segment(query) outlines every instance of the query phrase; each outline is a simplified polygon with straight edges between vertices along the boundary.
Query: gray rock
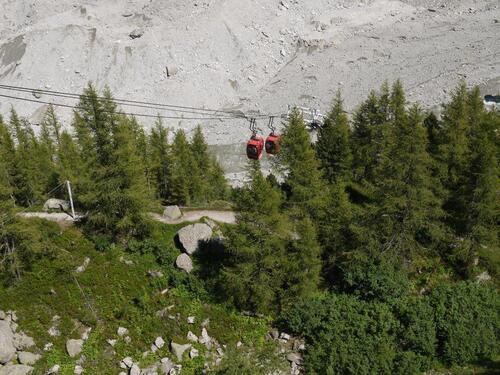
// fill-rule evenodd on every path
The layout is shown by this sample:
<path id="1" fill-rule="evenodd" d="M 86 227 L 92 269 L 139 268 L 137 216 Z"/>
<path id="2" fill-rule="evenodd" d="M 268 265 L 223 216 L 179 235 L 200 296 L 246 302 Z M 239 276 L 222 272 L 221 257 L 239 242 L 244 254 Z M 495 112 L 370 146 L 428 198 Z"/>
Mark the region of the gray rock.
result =
<path id="1" fill-rule="evenodd" d="M 170 220 L 174 220 L 178 219 L 182 217 L 182 213 L 177 205 L 173 205 L 171 206 L 167 206 L 164 211 L 163 213 L 163 217 Z M 168 73 L 168 66 L 167 68 L 167 75 Z"/>
<path id="2" fill-rule="evenodd" d="M 131 357 L 126 357 L 121 361 L 120 366 L 120 367 L 125 368 L 131 368 L 133 364 L 133 361 Z"/>
<path id="3" fill-rule="evenodd" d="M 198 338 L 195 334 L 190 331 L 189 331 L 187 335 L 187 339 L 190 341 L 194 342 L 198 342 Z"/>
<path id="4" fill-rule="evenodd" d="M 59 372 L 60 366 L 57 364 L 54 365 L 48 370 L 46 374 L 48 375 L 53 374 L 57 374 Z"/>
<path id="5" fill-rule="evenodd" d="M 76 269 L 76 273 L 83 273 L 86 269 L 90 262 L 90 258 L 86 257 L 84 260 L 83 264 Z"/>
<path id="6" fill-rule="evenodd" d="M 0 320 L 5 320 L 7 316 L 5 312 L 1 310 L 0 311 Z"/>
<path id="7" fill-rule="evenodd" d="M 178 72 L 178 68 L 175 66 L 166 66 L 166 69 L 167 77 L 171 77 L 177 74 Z"/>
<path id="8" fill-rule="evenodd" d="M 142 368 L 141 375 L 158 375 L 158 366 L 159 365 L 155 364 L 143 369 Z"/>
<path id="9" fill-rule="evenodd" d="M 55 210 L 68 211 L 69 209 L 69 202 L 64 200 L 52 198 L 49 198 L 44 204 L 43 209 L 44 211 Z"/>
<path id="10" fill-rule="evenodd" d="M 66 349 L 69 356 L 73 358 L 80 354 L 82 350 L 84 341 L 80 339 L 74 340 L 76 339 L 71 339 L 66 341 Z"/>
<path id="11" fill-rule="evenodd" d="M 198 338 L 199 343 L 204 344 L 209 350 L 212 346 L 212 338 L 209 336 L 207 331 L 206 328 L 203 328 L 202 330 L 201 337 Z"/>
<path id="12" fill-rule="evenodd" d="M 191 359 L 195 358 L 199 356 L 199 351 L 197 349 L 193 348 L 191 348 L 189 355 L 189 356 Z"/>
<path id="13" fill-rule="evenodd" d="M 9 364 L 9 365 L 2 367 L 0 367 L 0 375 L 24 375 L 31 374 L 34 369 L 33 367 L 21 364 Z"/>
<path id="14" fill-rule="evenodd" d="M 479 283 L 483 283 L 491 280 L 491 277 L 488 271 L 484 271 L 484 272 L 477 276 L 476 277 L 476 281 Z"/>
<path id="15" fill-rule="evenodd" d="M 299 366 L 302 362 L 302 356 L 298 353 L 289 353 L 287 356 L 287 360 L 292 363 L 298 364 Z"/>
<path id="16" fill-rule="evenodd" d="M 144 30 L 139 28 L 134 30 L 128 36 L 132 39 L 136 39 L 142 37 L 144 33 Z"/>
<path id="17" fill-rule="evenodd" d="M 130 370 L 129 375 L 141 375 L 141 371 L 137 364 L 133 364 Z"/>
<path id="18" fill-rule="evenodd" d="M 129 331 L 128 330 L 128 329 L 123 327 L 119 327 L 117 331 L 117 334 L 121 337 L 127 335 Z"/>
<path id="19" fill-rule="evenodd" d="M 208 241 L 212 236 L 213 231 L 207 224 L 199 223 L 187 226 L 180 229 L 178 233 L 179 240 L 183 247 L 186 253 L 190 255 L 194 253 L 198 249 L 200 242 L 204 241 Z"/>
<path id="20" fill-rule="evenodd" d="M 79 365 L 76 365 L 74 369 L 74 374 L 75 374 L 79 375 L 83 373 L 84 371 L 83 367 Z"/>
<path id="21" fill-rule="evenodd" d="M 18 359 L 21 364 L 28 365 L 32 365 L 36 363 L 41 357 L 40 355 L 28 352 L 20 351 L 22 352 L 18 352 Z"/>
<path id="22" fill-rule="evenodd" d="M 153 270 L 149 270 L 147 273 L 148 276 L 154 278 L 160 278 L 164 276 L 162 272 L 160 271 Z"/>
<path id="23" fill-rule="evenodd" d="M 176 356 L 179 361 L 182 361 L 183 355 L 185 351 L 190 349 L 191 348 L 191 344 L 187 344 L 181 345 L 183 344 L 178 344 L 172 341 L 170 345 L 172 353 Z"/>
<path id="24" fill-rule="evenodd" d="M 13 341 L 14 337 L 10 326 L 10 322 L 6 320 L 2 320 L 0 323 L 0 364 L 4 364 L 9 362 L 15 357 L 16 349 L 15 345 Z"/>
<path id="25" fill-rule="evenodd" d="M 184 270 L 185 272 L 189 273 L 192 271 L 193 267 L 192 261 L 190 257 L 186 254 L 181 254 L 177 257 L 176 262 L 176 266 L 180 269 Z"/>
<path id="26" fill-rule="evenodd" d="M 161 359 L 160 369 L 161 373 L 165 375 L 170 373 L 170 371 L 174 368 L 174 364 L 170 359 L 165 357 Z"/>
<path id="27" fill-rule="evenodd" d="M 164 346 L 165 342 L 162 337 L 158 337 L 156 338 L 154 343 L 157 348 L 160 349 Z"/>

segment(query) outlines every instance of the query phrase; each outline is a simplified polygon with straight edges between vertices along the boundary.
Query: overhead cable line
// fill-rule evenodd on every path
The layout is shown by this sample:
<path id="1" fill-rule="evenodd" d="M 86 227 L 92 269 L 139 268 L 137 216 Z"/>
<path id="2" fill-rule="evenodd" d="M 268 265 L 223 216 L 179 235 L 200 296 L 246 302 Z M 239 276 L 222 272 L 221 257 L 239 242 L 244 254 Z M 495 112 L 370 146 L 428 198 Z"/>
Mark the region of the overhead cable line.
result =
<path id="1" fill-rule="evenodd" d="M 209 116 L 217 116 L 221 113 L 231 117 L 244 118 L 252 117 L 259 118 L 266 118 L 270 116 L 276 116 L 276 114 L 257 114 L 250 116 L 230 110 L 204 108 L 189 106 L 184 106 L 169 104 L 116 98 L 112 98 L 112 101 L 125 106 L 128 106 L 166 110 L 178 112 L 183 112 L 193 114 L 201 114 Z M 56 96 L 69 98 L 73 99 L 88 98 L 88 96 L 80 94 L 58 91 L 41 89 L 19 86 L 6 85 L 0 84 L 0 89 L 23 92 L 44 94 L 50 96 Z M 97 99 L 109 100 L 109 98 L 101 96 L 96 96 Z"/>
<path id="2" fill-rule="evenodd" d="M 157 115 L 141 113 L 135 113 L 120 111 L 116 111 L 116 114 L 122 114 L 134 117 L 142 117 L 160 119 L 192 120 L 200 120 L 204 121 L 211 120 L 225 120 L 246 119 L 246 117 L 237 117 L 231 116 L 221 117 L 223 116 L 215 117 L 196 117 L 174 116 Z M 42 104 L 51 105 L 58 107 L 68 108 L 75 109 L 85 109 L 84 107 L 76 105 L 72 105 L 47 101 L 39 100 L 40 99 L 23 98 L 15 96 L 0 94 L 0 97 L 8 98 L 9 99 L 22 101 Z M 115 113 L 115 112 L 103 109 L 101 110 L 105 113 Z"/>

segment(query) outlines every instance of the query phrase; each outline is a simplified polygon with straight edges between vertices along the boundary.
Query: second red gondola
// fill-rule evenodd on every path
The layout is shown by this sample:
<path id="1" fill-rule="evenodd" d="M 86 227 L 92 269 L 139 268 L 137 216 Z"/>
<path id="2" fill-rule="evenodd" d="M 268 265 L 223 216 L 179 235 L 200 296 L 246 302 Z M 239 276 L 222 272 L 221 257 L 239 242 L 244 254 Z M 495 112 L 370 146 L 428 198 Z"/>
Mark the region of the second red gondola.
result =
<path id="1" fill-rule="evenodd" d="M 273 133 L 271 133 L 267 138 L 265 144 L 265 149 L 268 154 L 274 155 L 278 153 L 280 149 L 280 142 L 281 138 L 280 136 Z"/>
<path id="2" fill-rule="evenodd" d="M 257 135 L 253 135 L 251 139 L 247 142 L 247 146 L 246 150 L 247 156 L 249 159 L 258 160 L 261 158 L 263 149 L 264 149 L 264 140 L 261 136 Z"/>

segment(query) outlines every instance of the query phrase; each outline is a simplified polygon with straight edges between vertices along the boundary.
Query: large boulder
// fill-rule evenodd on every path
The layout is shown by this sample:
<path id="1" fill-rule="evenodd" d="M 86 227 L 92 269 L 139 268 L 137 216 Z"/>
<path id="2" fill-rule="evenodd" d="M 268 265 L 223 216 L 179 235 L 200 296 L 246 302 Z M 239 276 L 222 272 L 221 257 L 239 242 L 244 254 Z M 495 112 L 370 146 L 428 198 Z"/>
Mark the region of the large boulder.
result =
<path id="1" fill-rule="evenodd" d="M 10 362 L 14 358 L 16 353 L 16 349 L 13 342 L 13 334 L 12 330 L 10 326 L 10 322 L 6 320 L 1 320 L 0 323 L 0 364 L 4 364 Z"/>
<path id="2" fill-rule="evenodd" d="M 167 206 L 164 211 L 163 213 L 163 217 L 169 220 L 176 220 L 182 217 L 182 213 L 177 205 L 173 205 L 171 206 Z"/>
<path id="3" fill-rule="evenodd" d="M 2 367 L 0 367 L 0 375 L 27 375 L 32 373 L 34 369 L 33 367 L 21 364 L 12 364 L 14 365 L 9 365 Z"/>
<path id="4" fill-rule="evenodd" d="M 180 242 L 184 249 L 187 254 L 191 255 L 198 249 L 200 242 L 204 241 L 208 241 L 212 236 L 213 231 L 207 224 L 199 223 L 186 226 L 180 229 L 177 234 Z"/>
<path id="5" fill-rule="evenodd" d="M 66 341 L 66 349 L 68 353 L 69 356 L 73 358 L 77 356 L 81 353 L 83 347 L 84 341 L 80 339 L 74 340 L 76 339 L 71 339 Z"/>
<path id="6" fill-rule="evenodd" d="M 45 211 L 54 210 L 68 211 L 70 206 L 68 201 L 62 200 L 61 199 L 49 198 L 45 203 L 43 207 L 44 212 Z"/>
<path id="7" fill-rule="evenodd" d="M 186 254 L 181 254 L 177 257 L 176 262 L 176 266 L 180 269 L 188 273 L 192 272 L 193 266 L 192 261 L 190 257 Z"/>

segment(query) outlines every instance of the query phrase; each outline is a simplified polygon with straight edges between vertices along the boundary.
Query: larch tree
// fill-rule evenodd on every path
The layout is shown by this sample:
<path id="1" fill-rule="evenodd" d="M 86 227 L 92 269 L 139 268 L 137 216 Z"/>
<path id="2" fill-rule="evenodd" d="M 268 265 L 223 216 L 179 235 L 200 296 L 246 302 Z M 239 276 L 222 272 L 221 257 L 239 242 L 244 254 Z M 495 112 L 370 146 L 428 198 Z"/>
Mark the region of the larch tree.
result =
<path id="1" fill-rule="evenodd" d="M 151 169 L 151 177 L 156 194 L 156 198 L 165 203 L 169 201 L 172 193 L 171 181 L 172 167 L 172 160 L 170 152 L 170 146 L 168 140 L 168 129 L 163 124 L 160 118 L 159 118 L 151 130 L 149 137 L 149 146 Z"/>

